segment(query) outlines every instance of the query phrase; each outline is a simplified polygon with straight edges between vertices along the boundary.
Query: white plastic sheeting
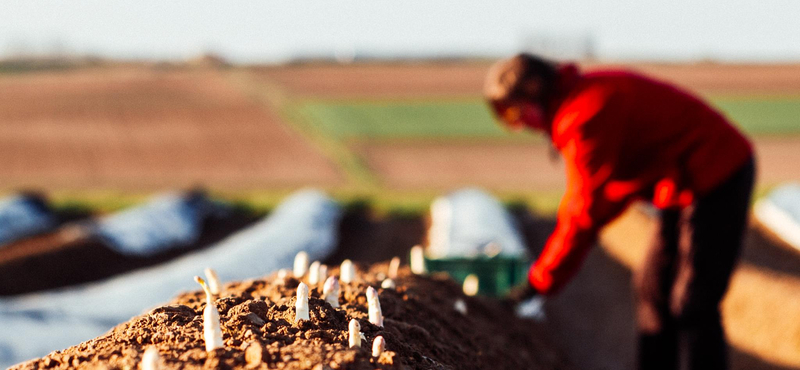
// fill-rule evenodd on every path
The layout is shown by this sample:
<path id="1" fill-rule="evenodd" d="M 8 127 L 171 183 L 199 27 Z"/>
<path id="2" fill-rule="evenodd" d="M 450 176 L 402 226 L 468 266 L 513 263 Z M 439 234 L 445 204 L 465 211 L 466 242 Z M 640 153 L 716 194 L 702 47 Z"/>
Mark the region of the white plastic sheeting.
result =
<path id="1" fill-rule="evenodd" d="M 49 208 L 39 199 L 34 197 L 21 195 L 13 195 L 0 199 L 0 246 L 22 238 L 44 232 L 54 227 L 57 222 L 55 217 Z"/>
<path id="2" fill-rule="evenodd" d="M 284 201 L 269 217 L 205 250 L 162 265 L 126 274 L 106 281 L 58 291 L 32 294 L 13 299 L 0 300 L 0 366 L 4 367 L 74 345 L 102 334 L 113 326 L 168 300 L 180 292 L 197 289 L 193 276 L 202 274 L 204 267 L 214 268 L 222 282 L 258 277 L 283 268 L 291 268 L 296 253 L 306 250 L 311 260 L 322 260 L 332 253 L 336 245 L 338 225 L 341 214 L 340 207 L 323 193 L 315 190 L 305 190 L 296 193 Z"/>
<path id="3" fill-rule="evenodd" d="M 760 223 L 769 229 L 788 244 L 799 250 L 800 250 L 800 184 L 793 183 L 778 187 L 756 203 L 754 207 L 754 214 Z"/>
<path id="4" fill-rule="evenodd" d="M 425 252 L 428 256 L 434 258 L 462 256 L 474 256 L 480 254 L 494 255 L 498 253 L 510 256 L 516 256 L 524 254 L 526 250 L 523 239 L 517 228 L 515 221 L 498 200 L 480 189 L 460 189 L 447 195 L 436 199 L 431 206 L 431 226 L 428 232 L 429 244 Z"/>
<path id="5" fill-rule="evenodd" d="M 213 212 L 223 212 L 227 207 L 221 204 L 213 202 L 202 193 L 196 192 L 188 193 L 168 193 L 156 197 L 144 204 L 103 218 L 92 227 L 93 233 L 102 238 L 109 247 L 125 255 L 148 256 L 160 253 L 175 248 L 186 246 L 196 241 L 201 235 L 203 223 Z"/>

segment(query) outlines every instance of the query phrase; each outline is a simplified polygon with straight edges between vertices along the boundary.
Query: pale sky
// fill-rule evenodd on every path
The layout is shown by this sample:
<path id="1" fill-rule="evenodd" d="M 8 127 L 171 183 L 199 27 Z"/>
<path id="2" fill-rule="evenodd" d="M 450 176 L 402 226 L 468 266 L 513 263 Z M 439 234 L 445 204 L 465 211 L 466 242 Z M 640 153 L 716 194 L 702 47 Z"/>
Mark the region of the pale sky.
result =
<path id="1" fill-rule="evenodd" d="M 0 58 L 21 52 L 38 53 L 57 50 L 119 58 L 184 59 L 211 50 L 238 62 L 254 63 L 280 61 L 300 55 L 366 54 L 400 56 L 422 56 L 458 54 L 485 56 L 503 56 L 522 50 L 524 38 L 545 36 L 575 38 L 592 35 L 597 56 L 603 59 L 647 59 L 680 60 L 713 59 L 728 61 L 800 61 L 800 0 L 689 0 L 661 1 L 624 0 L 538 1 L 506 0 L 359 0 L 343 1 L 321 0 L 260 1 L 150 0 L 72 0 L 68 1 L 6 0 L 0 10 Z"/>

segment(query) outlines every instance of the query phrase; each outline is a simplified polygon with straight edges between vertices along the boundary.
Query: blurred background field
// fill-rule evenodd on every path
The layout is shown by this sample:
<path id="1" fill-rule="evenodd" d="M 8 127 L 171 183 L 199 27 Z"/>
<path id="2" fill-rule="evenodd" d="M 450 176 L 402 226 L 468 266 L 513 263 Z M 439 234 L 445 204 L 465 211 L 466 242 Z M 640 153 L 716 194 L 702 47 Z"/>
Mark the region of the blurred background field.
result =
<path id="1" fill-rule="evenodd" d="M 534 134 L 508 132 L 495 123 L 480 96 L 483 76 L 491 60 L 465 60 L 346 63 L 314 61 L 276 66 L 230 66 L 210 57 L 202 63 L 164 64 L 93 61 L 90 65 L 66 63 L 25 69 L 6 67 L 0 75 L 0 142 L 2 191 L 25 188 L 49 190 L 57 204 L 112 210 L 134 202 L 154 190 L 202 185 L 224 197 L 267 210 L 292 189 L 301 186 L 320 186 L 344 198 L 370 199 L 382 208 L 421 209 L 438 193 L 471 184 L 495 191 L 506 201 L 522 201 L 545 212 L 553 211 L 563 186 L 560 162 L 549 158 L 546 142 Z M 582 62 L 584 70 L 608 67 L 633 69 L 679 84 L 702 95 L 753 137 L 759 153 L 760 191 L 798 176 L 796 144 L 800 137 L 800 66 L 710 63 L 633 63 L 626 65 Z"/>
<path id="2" fill-rule="evenodd" d="M 102 61 L 49 68 L 7 69 L 0 74 L 0 190 L 9 193 L 23 188 L 44 191 L 57 209 L 106 214 L 141 203 L 154 192 L 203 186 L 215 197 L 229 201 L 253 214 L 266 214 L 295 189 L 310 186 L 326 189 L 334 198 L 357 211 L 343 227 L 373 228 L 363 246 L 353 242 L 350 252 L 376 259 L 384 254 L 368 240 L 388 242 L 403 227 L 418 231 L 432 200 L 448 191 L 471 185 L 487 189 L 513 209 L 531 209 L 537 222 L 527 224 L 529 241 L 540 246 L 552 225 L 550 221 L 564 188 L 563 169 L 542 138 L 529 133 L 509 133 L 495 123 L 480 97 L 483 77 L 492 59 L 353 62 L 318 61 L 262 66 L 233 66 L 209 56 L 190 63 L 157 63 Z M 606 63 L 579 61 L 582 69 L 627 68 L 676 83 L 701 95 L 733 120 L 753 139 L 758 156 L 757 197 L 780 183 L 800 178 L 800 64 L 662 63 Z M 593 368 L 631 368 L 633 363 L 632 313 L 629 281 L 643 250 L 652 229 L 651 221 L 632 212 L 609 227 L 574 284 L 550 304 L 552 336 L 576 363 Z M 775 325 L 795 313 L 800 260 L 754 229 L 748 242 L 743 263 L 726 304 L 735 368 L 796 369 L 800 361 L 794 324 L 785 321 L 780 332 Z"/>

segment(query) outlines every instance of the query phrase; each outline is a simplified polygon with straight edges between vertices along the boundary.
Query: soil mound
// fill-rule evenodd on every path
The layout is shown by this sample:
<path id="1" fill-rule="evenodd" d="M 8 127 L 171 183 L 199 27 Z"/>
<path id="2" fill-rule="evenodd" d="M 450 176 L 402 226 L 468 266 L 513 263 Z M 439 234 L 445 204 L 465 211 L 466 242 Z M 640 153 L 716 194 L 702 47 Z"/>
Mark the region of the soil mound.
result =
<path id="1" fill-rule="evenodd" d="M 159 350 L 162 368 L 290 369 L 569 369 L 564 360 L 542 335 L 543 331 L 535 322 L 515 318 L 510 309 L 491 299 L 465 296 L 453 281 L 443 276 L 413 276 L 406 268 L 399 271 L 395 289 L 379 289 L 388 267 L 385 263 L 370 266 L 359 266 L 358 282 L 342 283 L 339 308 L 334 308 L 321 298 L 321 285 L 311 286 L 309 302 L 310 320 L 294 323 L 297 280 L 292 277 L 281 279 L 274 275 L 268 278 L 231 283 L 224 286 L 216 302 L 220 313 L 224 347 L 207 353 L 204 346 L 203 325 L 204 293 L 197 291 L 183 294 L 165 306 L 161 306 L 116 327 L 105 335 L 62 351 L 56 351 L 43 358 L 17 365 L 12 369 L 121 368 L 137 368 L 146 349 L 153 346 Z M 384 328 L 368 322 L 366 291 L 369 286 L 377 288 L 384 317 Z M 348 321 L 358 319 L 365 338 L 361 347 L 348 348 Z M 379 358 L 373 358 L 370 349 L 375 338 L 380 335 L 386 340 L 386 350 Z M 454 307 L 458 299 L 467 303 L 466 315 Z"/>
<path id="2" fill-rule="evenodd" d="M 98 280 L 136 269 L 161 263 L 192 251 L 203 249 L 256 221 L 258 217 L 245 211 L 235 210 L 224 216 L 210 217 L 203 221 L 199 238 L 191 244 L 152 255 L 140 256 L 123 254 L 111 247 L 100 237 L 91 233 L 81 224 L 66 225 L 53 232 L 9 244 L 0 250 L 0 296 L 14 295 L 68 286 Z"/>

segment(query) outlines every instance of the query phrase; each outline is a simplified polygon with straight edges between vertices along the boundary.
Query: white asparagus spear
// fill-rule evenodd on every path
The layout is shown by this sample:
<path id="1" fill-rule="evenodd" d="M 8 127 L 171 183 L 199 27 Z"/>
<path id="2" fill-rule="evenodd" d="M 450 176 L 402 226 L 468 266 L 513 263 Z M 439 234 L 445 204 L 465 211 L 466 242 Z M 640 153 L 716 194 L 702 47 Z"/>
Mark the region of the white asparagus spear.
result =
<path id="1" fill-rule="evenodd" d="M 372 286 L 367 288 L 366 295 L 368 303 L 368 309 L 369 321 L 374 324 L 378 326 L 383 327 L 383 318 L 378 293 Z"/>
<path id="2" fill-rule="evenodd" d="M 286 269 L 280 269 L 277 274 L 277 278 L 280 280 L 284 280 L 288 277 L 289 273 L 290 272 Z"/>
<path id="3" fill-rule="evenodd" d="M 374 339 L 372 349 L 372 356 L 377 358 L 381 356 L 381 355 L 385 349 L 385 341 L 383 337 L 382 336 L 378 336 Z"/>
<path id="4" fill-rule="evenodd" d="M 145 351 L 142 357 L 141 361 L 140 366 L 142 370 L 160 370 L 160 355 L 158 349 L 154 346 L 149 346 Z"/>
<path id="5" fill-rule="evenodd" d="M 326 281 L 323 288 L 323 299 L 327 302 L 334 308 L 339 308 L 339 302 L 338 300 L 340 292 L 340 286 L 338 280 L 335 276 L 330 276 Z"/>
<path id="6" fill-rule="evenodd" d="M 210 291 L 213 295 L 218 296 L 220 293 L 221 284 L 215 270 L 207 267 L 204 271 L 206 278 L 207 283 Z"/>
<path id="7" fill-rule="evenodd" d="M 206 294 L 206 306 L 203 314 L 204 322 L 203 322 L 205 346 L 208 353 L 218 348 L 224 348 L 220 323 L 220 316 L 212 295 L 207 285 L 203 279 L 198 276 L 193 277 L 203 288 Z"/>
<path id="8" fill-rule="evenodd" d="M 308 277 L 309 285 L 312 286 L 317 286 L 320 281 L 320 279 L 319 270 L 321 265 L 319 261 L 315 261 L 311 263 L 311 264 L 308 271 Z"/>
<path id="9" fill-rule="evenodd" d="M 304 283 L 301 282 L 298 286 L 297 291 L 296 312 L 295 321 L 296 323 L 302 320 L 309 320 L 309 307 L 308 303 L 309 291 L 308 286 Z"/>
<path id="10" fill-rule="evenodd" d="M 397 274 L 400 266 L 400 258 L 398 257 L 393 257 L 391 261 L 390 262 L 387 277 L 391 279 L 395 279 L 397 278 Z"/>
<path id="11" fill-rule="evenodd" d="M 318 283 L 324 283 L 328 277 L 328 269 L 327 265 L 322 264 L 319 266 L 318 273 Z"/>
<path id="12" fill-rule="evenodd" d="M 350 283 L 354 281 L 356 273 L 355 268 L 351 260 L 347 259 L 342 262 L 340 269 L 340 278 L 341 282 L 346 283 Z"/>
<path id="13" fill-rule="evenodd" d="M 465 295 L 470 296 L 474 296 L 478 293 L 479 289 L 479 279 L 477 275 L 473 274 L 469 274 L 465 279 L 463 285 L 463 291 Z"/>
<path id="14" fill-rule="evenodd" d="M 454 302 L 454 308 L 455 310 L 463 315 L 467 315 L 468 311 L 467 310 L 467 305 L 466 303 L 463 299 L 459 298 Z"/>
<path id="15" fill-rule="evenodd" d="M 351 319 L 349 323 L 349 348 L 357 347 L 361 346 L 360 326 L 359 322 L 355 319 Z"/>
<path id="16" fill-rule="evenodd" d="M 306 273 L 308 269 L 309 263 L 309 259 L 308 254 L 304 251 L 300 251 L 296 256 L 294 261 L 293 272 L 294 277 L 298 279 L 302 278 Z"/>
<path id="17" fill-rule="evenodd" d="M 410 252 L 410 267 L 413 273 L 418 275 L 423 274 L 426 272 L 424 257 L 424 250 L 422 246 L 417 245 L 412 248 Z"/>
<path id="18" fill-rule="evenodd" d="M 394 281 L 390 278 L 386 278 L 381 284 L 381 287 L 384 289 L 396 289 L 396 285 Z"/>

